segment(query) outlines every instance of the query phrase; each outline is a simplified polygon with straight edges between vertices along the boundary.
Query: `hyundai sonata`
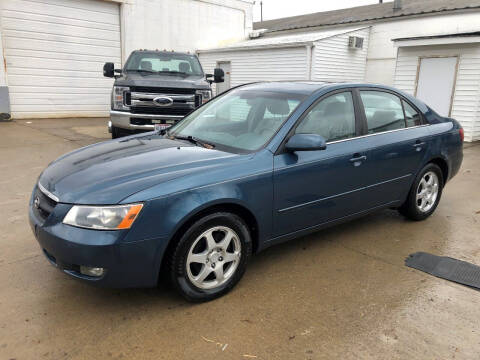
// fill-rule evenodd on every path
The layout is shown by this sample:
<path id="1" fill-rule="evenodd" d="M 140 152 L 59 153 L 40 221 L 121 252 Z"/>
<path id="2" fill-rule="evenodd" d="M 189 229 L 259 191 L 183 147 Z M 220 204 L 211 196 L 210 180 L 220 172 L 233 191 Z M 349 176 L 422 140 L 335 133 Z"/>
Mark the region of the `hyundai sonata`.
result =
<path id="1" fill-rule="evenodd" d="M 167 274 L 175 288 L 189 301 L 204 301 L 221 296 L 233 288 L 243 275 L 250 256 L 272 245 L 385 208 L 396 208 L 411 220 L 423 220 L 433 213 L 439 202 L 445 185 L 458 171 L 462 161 L 463 130 L 457 121 L 441 116 L 414 97 L 389 87 L 363 84 L 331 84 L 307 82 L 275 82 L 245 85 L 235 88 L 211 100 L 166 131 L 147 133 L 100 143 L 76 150 L 57 159 L 44 170 L 34 188 L 29 209 L 31 226 L 45 256 L 52 264 L 71 276 L 93 284 L 114 287 L 155 287 L 161 274 Z"/>

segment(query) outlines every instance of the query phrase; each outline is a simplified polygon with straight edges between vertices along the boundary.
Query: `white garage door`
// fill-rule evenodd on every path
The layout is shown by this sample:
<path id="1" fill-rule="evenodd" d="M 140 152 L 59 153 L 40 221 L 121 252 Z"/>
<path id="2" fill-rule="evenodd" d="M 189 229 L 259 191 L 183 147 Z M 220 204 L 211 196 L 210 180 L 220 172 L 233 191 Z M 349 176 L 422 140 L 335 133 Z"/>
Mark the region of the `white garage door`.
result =
<path id="1" fill-rule="evenodd" d="M 109 98 L 113 79 L 104 78 L 102 72 L 103 62 L 112 61 L 119 67 L 121 60 L 119 10 L 119 5 L 112 2 L 97 0 L 1 0 L 3 4 L 2 30 L 5 44 L 4 49 L 5 54 L 12 115 L 16 118 L 107 116 L 110 105 Z"/>

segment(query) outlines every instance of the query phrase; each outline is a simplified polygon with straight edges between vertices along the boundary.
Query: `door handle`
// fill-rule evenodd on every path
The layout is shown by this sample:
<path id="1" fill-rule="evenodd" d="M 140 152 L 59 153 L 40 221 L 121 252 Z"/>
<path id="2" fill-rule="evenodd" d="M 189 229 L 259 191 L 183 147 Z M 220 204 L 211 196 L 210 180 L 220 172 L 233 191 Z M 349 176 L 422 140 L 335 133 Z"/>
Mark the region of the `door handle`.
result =
<path id="1" fill-rule="evenodd" d="M 359 154 L 355 154 L 353 158 L 349 159 L 350 162 L 355 163 L 364 161 L 368 158 L 365 155 L 359 156 Z"/>
<path id="2" fill-rule="evenodd" d="M 414 147 L 416 151 L 421 151 L 422 149 L 422 148 L 426 143 L 419 140 L 418 140 L 413 144 L 413 148 Z"/>

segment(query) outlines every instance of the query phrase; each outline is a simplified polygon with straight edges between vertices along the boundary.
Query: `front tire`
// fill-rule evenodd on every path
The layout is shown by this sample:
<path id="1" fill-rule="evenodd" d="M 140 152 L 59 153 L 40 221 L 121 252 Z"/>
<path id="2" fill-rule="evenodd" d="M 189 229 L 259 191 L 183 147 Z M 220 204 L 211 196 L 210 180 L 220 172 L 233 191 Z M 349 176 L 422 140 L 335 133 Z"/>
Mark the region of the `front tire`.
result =
<path id="1" fill-rule="evenodd" d="M 118 138 L 122 136 L 120 132 L 120 129 L 119 128 L 112 125 L 111 130 L 112 139 L 114 139 Z"/>
<path id="2" fill-rule="evenodd" d="M 176 290 L 189 301 L 200 302 L 212 300 L 226 294 L 236 285 L 243 275 L 252 251 L 252 245 L 250 233 L 248 227 L 242 219 L 237 215 L 225 212 L 218 212 L 206 216 L 195 222 L 181 237 L 169 256 L 169 269 L 171 282 Z"/>
<path id="3" fill-rule="evenodd" d="M 443 174 L 440 168 L 435 164 L 429 163 L 418 174 L 411 188 L 406 201 L 399 209 L 399 212 L 403 215 L 412 220 L 418 221 L 423 220 L 430 216 L 435 210 L 440 200 L 444 184 Z"/>

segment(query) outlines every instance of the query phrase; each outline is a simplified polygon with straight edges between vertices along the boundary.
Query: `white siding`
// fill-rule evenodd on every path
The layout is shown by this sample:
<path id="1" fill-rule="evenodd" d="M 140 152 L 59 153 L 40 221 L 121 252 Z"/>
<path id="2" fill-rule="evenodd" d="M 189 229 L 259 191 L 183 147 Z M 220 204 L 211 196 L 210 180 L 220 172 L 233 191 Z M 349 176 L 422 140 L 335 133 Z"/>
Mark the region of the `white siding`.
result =
<path id="1" fill-rule="evenodd" d="M 205 50 L 200 52 L 199 57 L 205 72 L 211 73 L 218 61 L 231 61 L 231 87 L 250 82 L 261 81 L 290 80 L 307 80 L 309 75 L 308 67 L 309 63 L 307 45 L 289 46 L 285 44 L 275 43 L 275 47 L 268 47 L 264 49 L 251 49 L 246 46 L 234 49 L 216 50 Z M 363 81 L 365 75 L 366 57 L 368 46 L 369 28 L 357 30 L 327 37 L 313 43 L 311 65 L 311 80 L 337 81 Z M 364 45 L 362 49 L 348 49 L 348 43 L 349 36 L 359 36 L 364 38 Z M 252 40 L 251 45 L 259 41 Z M 270 39 L 264 38 L 265 43 Z"/>
<path id="2" fill-rule="evenodd" d="M 307 60 L 306 58 L 307 50 L 305 46 L 299 47 L 277 48 L 254 50 L 243 50 L 219 52 L 200 53 L 199 58 L 206 73 L 212 73 L 218 61 L 231 61 L 231 86 L 233 87 L 241 84 L 258 81 L 295 80 L 302 80 L 307 78 Z"/>
<path id="3" fill-rule="evenodd" d="M 366 65 L 366 60 L 369 42 L 369 33 L 370 29 L 366 28 L 361 30 L 345 33 L 315 42 L 314 45 L 312 64 L 312 80 L 338 81 L 364 81 Z M 352 49 L 348 47 L 349 36 L 358 36 L 364 38 L 363 49 Z"/>
<path id="4" fill-rule="evenodd" d="M 110 93 L 113 79 L 104 78 L 102 71 L 103 64 L 108 61 L 115 62 L 118 67 L 121 62 L 119 5 L 112 2 L 89 0 L 3 0 L 2 28 L 12 116 L 16 118 L 94 116 L 106 116 L 110 107 Z"/>
<path id="5" fill-rule="evenodd" d="M 415 90 L 417 78 L 417 71 L 420 57 L 439 56 L 459 56 L 459 63 L 455 89 L 454 94 L 451 116 L 459 121 L 465 129 L 465 141 L 472 141 L 480 139 L 480 122 L 478 118 L 480 111 L 480 45 L 475 45 L 438 46 L 431 46 L 400 48 L 398 52 L 398 57 L 396 65 L 395 80 L 395 87 L 396 87 L 415 96 Z"/>
<path id="6" fill-rule="evenodd" d="M 480 16 L 480 12 L 473 12 L 465 13 L 459 12 L 455 14 L 439 13 L 429 16 L 424 16 L 401 19 L 391 19 L 381 22 L 377 22 L 372 25 L 370 36 L 370 45 L 368 49 L 366 81 L 371 82 L 389 85 L 393 85 L 394 81 L 395 67 L 397 52 L 392 39 L 399 38 L 425 36 L 443 34 L 462 33 L 479 31 Z"/>

